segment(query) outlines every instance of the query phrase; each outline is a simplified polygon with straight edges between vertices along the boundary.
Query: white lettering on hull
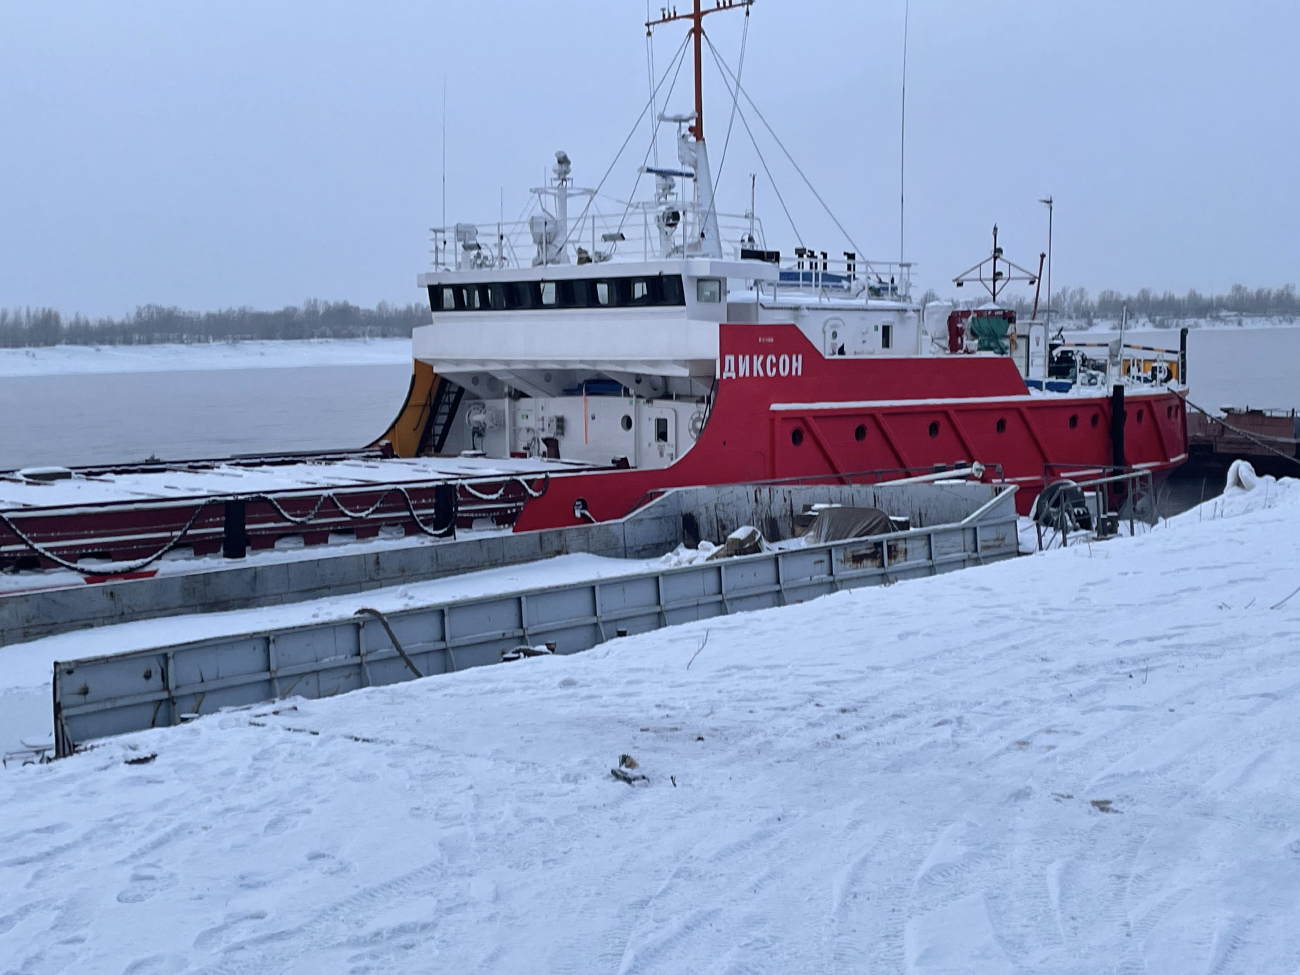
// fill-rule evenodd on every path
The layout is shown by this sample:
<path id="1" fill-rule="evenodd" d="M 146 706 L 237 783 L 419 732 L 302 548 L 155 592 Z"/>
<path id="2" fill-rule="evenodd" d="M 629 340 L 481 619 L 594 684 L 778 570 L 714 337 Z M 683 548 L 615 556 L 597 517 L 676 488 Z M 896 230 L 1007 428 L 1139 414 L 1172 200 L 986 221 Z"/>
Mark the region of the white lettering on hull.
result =
<path id="1" fill-rule="evenodd" d="M 723 357 L 721 379 L 734 379 L 756 377 L 769 378 L 793 376 L 797 377 L 802 375 L 802 354 L 766 354 L 740 355 L 728 354 Z"/>

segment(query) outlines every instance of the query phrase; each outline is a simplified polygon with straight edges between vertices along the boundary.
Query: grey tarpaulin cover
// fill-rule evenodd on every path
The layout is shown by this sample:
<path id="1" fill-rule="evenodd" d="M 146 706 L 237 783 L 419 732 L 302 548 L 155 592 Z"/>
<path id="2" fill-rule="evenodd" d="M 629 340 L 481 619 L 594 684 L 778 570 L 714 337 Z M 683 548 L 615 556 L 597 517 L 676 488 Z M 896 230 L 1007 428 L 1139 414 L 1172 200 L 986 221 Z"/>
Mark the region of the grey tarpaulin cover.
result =
<path id="1" fill-rule="evenodd" d="M 893 533 L 895 527 L 886 513 L 878 508 L 866 507 L 828 507 L 820 510 L 805 536 L 811 544 L 822 544 L 846 539 Z"/>

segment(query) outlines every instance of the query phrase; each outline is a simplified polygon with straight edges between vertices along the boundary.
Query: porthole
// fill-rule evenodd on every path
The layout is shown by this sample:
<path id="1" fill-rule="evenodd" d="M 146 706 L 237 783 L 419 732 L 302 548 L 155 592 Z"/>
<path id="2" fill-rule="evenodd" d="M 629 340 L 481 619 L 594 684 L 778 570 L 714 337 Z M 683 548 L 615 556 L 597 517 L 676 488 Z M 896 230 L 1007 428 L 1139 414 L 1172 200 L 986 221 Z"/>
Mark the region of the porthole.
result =
<path id="1" fill-rule="evenodd" d="M 1144 409 L 1139 409 L 1137 413 L 1137 422 L 1142 423 L 1144 419 L 1144 415 L 1145 413 Z"/>
<path id="2" fill-rule="evenodd" d="M 1091 416 L 1090 421 L 1090 425 L 1094 428 L 1098 427 L 1099 421 L 1099 414 L 1095 412 Z"/>
<path id="3" fill-rule="evenodd" d="M 854 434 L 855 440 L 860 442 L 865 439 L 867 432 L 865 425 L 859 424 L 855 429 Z"/>
<path id="4" fill-rule="evenodd" d="M 928 433 L 931 438 L 937 437 L 939 433 L 939 424 L 937 421 L 933 421 L 929 424 Z"/>
<path id="5" fill-rule="evenodd" d="M 621 419 L 621 426 L 624 431 L 629 431 L 632 429 L 633 423 L 631 416 L 624 414 Z"/>
<path id="6" fill-rule="evenodd" d="M 996 425 L 996 429 L 997 433 L 1001 434 L 1005 433 L 1007 427 L 1006 418 L 998 418 Z"/>
<path id="7" fill-rule="evenodd" d="M 798 446 L 803 442 L 804 436 L 803 432 L 801 428 L 795 427 L 791 433 L 791 443 L 796 446 Z"/>
<path id="8" fill-rule="evenodd" d="M 473 376 L 471 379 L 471 384 L 474 386 L 478 386 L 480 383 L 480 378 L 477 376 Z"/>
<path id="9" fill-rule="evenodd" d="M 1069 427 L 1073 429 L 1077 428 L 1078 424 L 1078 414 L 1072 414 L 1069 418 Z"/>

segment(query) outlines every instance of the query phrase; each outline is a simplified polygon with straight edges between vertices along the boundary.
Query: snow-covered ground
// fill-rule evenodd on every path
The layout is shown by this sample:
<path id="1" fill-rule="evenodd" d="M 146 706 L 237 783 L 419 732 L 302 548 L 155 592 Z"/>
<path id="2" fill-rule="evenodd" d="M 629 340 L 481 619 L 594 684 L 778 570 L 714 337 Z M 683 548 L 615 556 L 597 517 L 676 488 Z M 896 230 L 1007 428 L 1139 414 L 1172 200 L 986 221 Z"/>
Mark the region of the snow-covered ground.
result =
<path id="1" fill-rule="evenodd" d="M 1300 678 L 1300 554 L 1300 482 L 1264 480 L 1248 493 L 1236 490 L 1145 535 L 613 641 L 584 655 L 533 659 L 319 701 L 295 701 L 210 717 L 181 728 L 122 737 L 65 762 L 0 774 L 0 970 L 31 972 L 1018 972 L 1293 973 L 1300 965 L 1300 749 L 1295 747 Z M 627 786 L 609 773 L 625 753 L 649 779 Z"/>

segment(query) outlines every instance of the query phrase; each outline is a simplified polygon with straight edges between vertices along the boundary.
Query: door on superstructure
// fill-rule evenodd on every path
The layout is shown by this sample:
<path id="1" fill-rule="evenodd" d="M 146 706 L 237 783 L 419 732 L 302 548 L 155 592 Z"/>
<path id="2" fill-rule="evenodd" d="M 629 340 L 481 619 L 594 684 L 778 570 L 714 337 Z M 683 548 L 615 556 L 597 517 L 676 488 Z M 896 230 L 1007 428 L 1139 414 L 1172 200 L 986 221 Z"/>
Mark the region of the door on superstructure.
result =
<path id="1" fill-rule="evenodd" d="M 651 407 L 646 409 L 644 416 L 641 466 L 649 468 L 658 468 L 667 466 L 675 461 L 677 452 L 676 445 L 676 412 L 671 409 Z"/>

